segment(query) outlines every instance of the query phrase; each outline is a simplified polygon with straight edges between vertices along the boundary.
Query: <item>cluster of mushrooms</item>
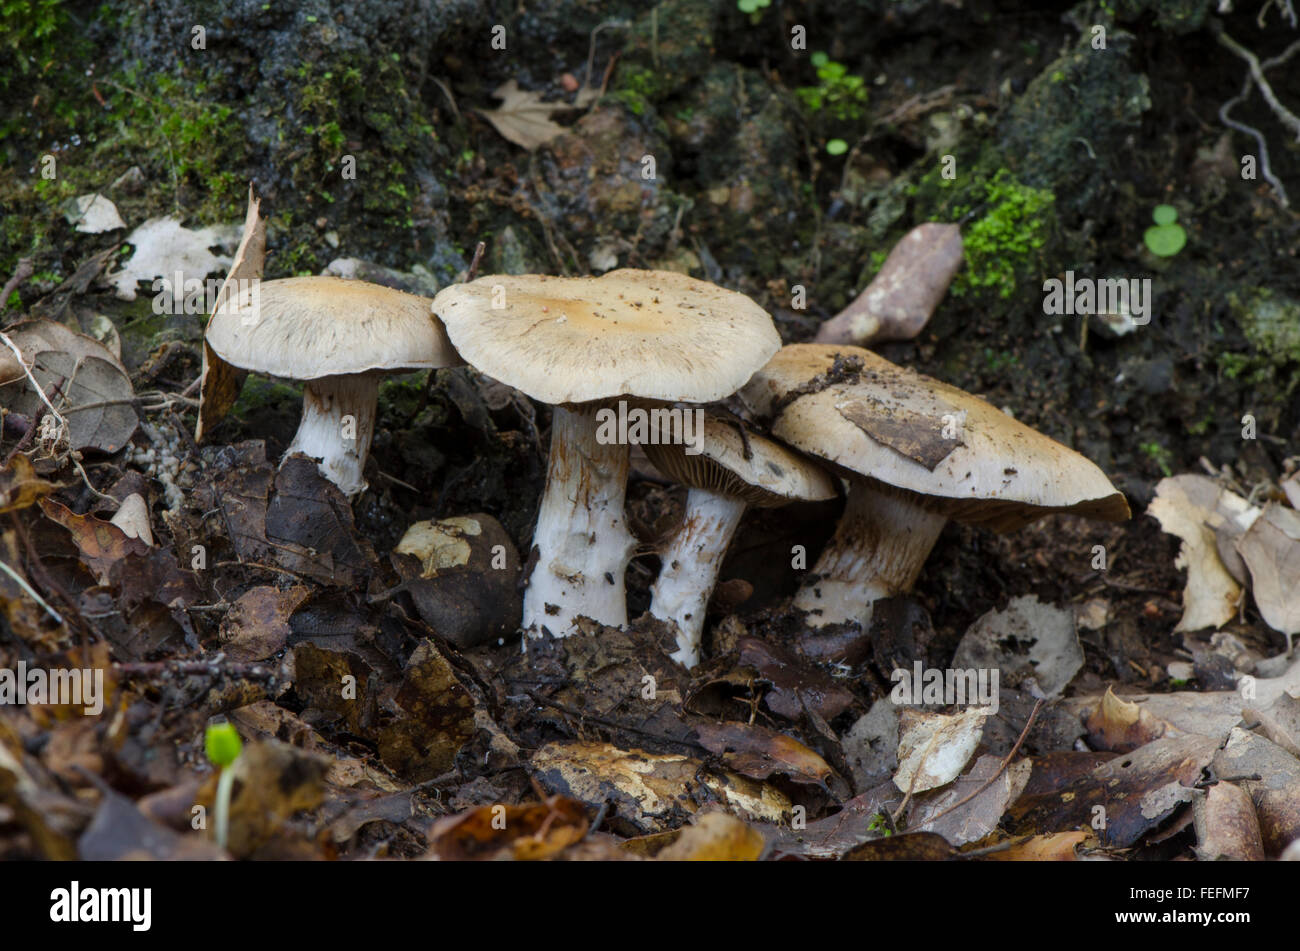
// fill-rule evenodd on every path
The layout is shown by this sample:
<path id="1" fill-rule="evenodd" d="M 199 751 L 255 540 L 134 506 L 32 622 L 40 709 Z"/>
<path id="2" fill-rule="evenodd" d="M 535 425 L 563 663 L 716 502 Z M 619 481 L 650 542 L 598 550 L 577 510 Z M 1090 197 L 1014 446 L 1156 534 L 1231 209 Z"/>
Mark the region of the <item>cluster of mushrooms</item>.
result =
<path id="1" fill-rule="evenodd" d="M 303 417 L 289 451 L 317 459 L 320 471 L 351 498 L 365 489 L 364 465 L 373 433 L 380 376 L 465 364 L 554 408 L 548 471 L 533 541 L 537 557 L 526 590 L 521 626 L 528 636 L 571 634 L 580 616 L 619 628 L 627 623 L 624 575 L 635 545 L 623 511 L 631 447 L 598 438 L 597 411 L 623 399 L 642 408 L 711 404 L 736 394 L 753 417 L 749 426 L 710 412 L 695 449 L 656 440 L 642 448 L 660 473 L 689 487 L 682 525 L 664 548 L 649 613 L 677 627 L 676 660 L 689 667 L 699 662 L 707 601 L 746 506 L 768 507 L 847 496 L 839 526 L 793 600 L 813 627 L 850 621 L 868 625 L 874 601 L 910 590 L 948 518 L 1007 532 L 1055 511 L 1114 521 L 1130 517 L 1126 501 L 1094 463 L 975 397 L 850 345 L 796 344 L 783 347 L 770 315 L 746 296 L 673 272 L 620 269 L 596 278 L 494 275 L 445 288 L 432 301 L 378 285 L 329 277 L 303 277 L 263 282 L 251 317 L 247 298 L 226 301 L 209 322 L 206 341 L 223 360 L 242 369 L 305 382 Z"/>

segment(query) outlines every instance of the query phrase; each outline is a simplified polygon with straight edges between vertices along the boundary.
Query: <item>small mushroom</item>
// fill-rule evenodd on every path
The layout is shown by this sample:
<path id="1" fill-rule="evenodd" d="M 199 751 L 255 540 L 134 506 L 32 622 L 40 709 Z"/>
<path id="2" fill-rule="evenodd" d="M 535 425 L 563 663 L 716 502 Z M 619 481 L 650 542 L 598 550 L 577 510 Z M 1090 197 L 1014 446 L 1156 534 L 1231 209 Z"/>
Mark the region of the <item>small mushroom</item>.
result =
<path id="1" fill-rule="evenodd" d="M 543 626 L 557 637 L 569 634 L 580 615 L 613 627 L 627 622 L 624 574 L 635 544 L 623 514 L 630 446 L 622 434 L 610 434 L 599 418 L 620 396 L 670 402 L 709 403 L 734 393 L 781 345 L 770 316 L 747 297 L 677 273 L 620 269 L 596 278 L 494 275 L 442 290 L 433 303 L 459 353 L 480 371 L 554 407 L 547 478 L 533 538 L 537 557 L 524 598 L 522 627 L 537 637 Z"/>
<path id="2" fill-rule="evenodd" d="M 319 460 L 319 472 L 352 498 L 366 489 L 363 471 L 374 429 L 379 381 L 385 375 L 461 364 L 440 323 L 433 317 L 430 300 L 374 284 L 331 277 L 299 277 L 246 285 L 215 310 L 205 336 L 210 346 L 223 360 L 240 369 L 305 382 L 302 420 L 285 458 L 297 453 Z"/>
<path id="3" fill-rule="evenodd" d="M 746 506 L 777 507 L 796 501 L 821 501 L 837 495 L 835 483 L 820 466 L 771 439 L 740 430 L 738 425 L 707 415 L 702 439 L 697 442 L 698 453 L 693 454 L 681 443 L 646 444 L 642 447 L 650 461 L 665 475 L 689 487 L 682 524 L 661 553 L 662 567 L 652 590 L 651 615 L 676 624 L 678 648 L 671 657 L 689 668 L 698 664 L 706 607 L 725 555 Z"/>
<path id="4" fill-rule="evenodd" d="M 846 507 L 836 530 L 794 601 L 815 626 L 852 620 L 868 625 L 875 600 L 909 591 L 948 518 L 1008 532 L 1056 511 L 1117 522 L 1130 517 L 1128 504 L 1097 466 L 1080 454 L 1027 427 L 986 402 L 949 385 L 890 363 L 867 350 L 849 346 L 805 344 L 787 346 L 747 384 L 740 397 L 757 416 L 771 420 L 772 435 L 834 466 L 850 483 Z"/>

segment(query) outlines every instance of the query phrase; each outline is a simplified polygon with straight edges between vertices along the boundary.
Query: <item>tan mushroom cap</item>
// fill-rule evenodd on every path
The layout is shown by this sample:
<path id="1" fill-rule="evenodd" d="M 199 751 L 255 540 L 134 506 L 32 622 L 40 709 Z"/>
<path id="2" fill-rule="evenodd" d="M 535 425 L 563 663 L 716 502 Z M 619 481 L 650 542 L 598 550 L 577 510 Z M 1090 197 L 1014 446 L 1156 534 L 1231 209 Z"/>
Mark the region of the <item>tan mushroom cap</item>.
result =
<path id="1" fill-rule="evenodd" d="M 754 507 L 776 507 L 795 501 L 823 501 L 837 496 L 835 482 L 820 465 L 773 440 L 751 432 L 742 437 L 738 426 L 706 414 L 701 453 L 687 454 L 687 445 L 676 443 L 642 445 L 645 454 L 664 475 L 682 484 L 739 499 Z M 746 441 L 750 453 L 746 459 Z"/>
<path id="2" fill-rule="evenodd" d="M 748 297 L 675 272 L 619 269 L 597 278 L 492 275 L 443 289 L 434 299 L 434 311 L 443 322 L 456 348 L 472 366 L 542 402 L 555 405 L 629 396 L 668 401 L 710 402 L 732 394 L 781 347 L 771 317 Z"/>
<path id="3" fill-rule="evenodd" d="M 241 369 L 300 381 L 381 370 L 397 372 L 462 364 L 440 323 L 433 316 L 431 300 L 373 283 L 330 277 L 299 277 L 262 282 L 257 289 L 256 315 L 250 309 L 254 289 L 245 286 L 237 297 L 216 309 L 205 336 L 210 346 L 225 361 Z"/>
<path id="4" fill-rule="evenodd" d="M 1130 517 L 1129 505 L 1098 467 L 1079 453 L 1020 423 L 983 400 L 941 382 L 893 364 L 867 350 L 848 346 L 806 344 L 787 346 L 756 375 L 740 396 L 760 415 L 778 411 L 771 433 L 793 446 L 886 488 L 903 491 L 947 517 L 1001 531 L 1016 529 L 1054 511 L 1119 522 Z M 861 373 L 836 363 L 837 357 L 861 360 Z M 959 441 L 944 437 L 944 428 L 955 423 Z M 823 387 L 814 379 L 828 372 L 832 381 Z"/>

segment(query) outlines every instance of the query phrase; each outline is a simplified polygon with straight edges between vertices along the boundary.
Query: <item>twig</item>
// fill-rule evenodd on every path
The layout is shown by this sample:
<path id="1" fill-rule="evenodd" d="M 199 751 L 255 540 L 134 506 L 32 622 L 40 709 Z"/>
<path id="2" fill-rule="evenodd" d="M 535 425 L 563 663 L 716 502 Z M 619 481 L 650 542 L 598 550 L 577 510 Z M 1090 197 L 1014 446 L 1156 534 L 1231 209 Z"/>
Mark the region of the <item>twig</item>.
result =
<path id="1" fill-rule="evenodd" d="M 485 250 L 485 242 L 479 241 L 476 246 L 475 251 L 466 276 L 466 282 L 474 280 L 477 271 Z"/>
<path id="2" fill-rule="evenodd" d="M 932 825 L 939 819 L 973 799 L 990 786 L 1005 770 L 1024 742 L 1043 703 L 1041 697 L 1036 702 L 1023 730 L 1012 749 L 1002 761 L 995 773 L 975 790 L 968 795 L 951 806 L 930 817 L 926 820 L 925 825 Z"/>
<path id="3" fill-rule="evenodd" d="M 29 583 L 4 562 L 0 560 L 0 569 L 16 583 L 61 626 L 64 622 L 62 616 L 52 607 L 31 587 Z"/>
<path id="4" fill-rule="evenodd" d="M 123 662 L 112 665 L 115 671 L 125 676 L 152 677 L 169 674 L 186 675 L 228 676 L 234 678 L 253 680 L 275 680 L 278 676 L 277 672 L 264 664 L 227 661 L 222 654 L 208 660 L 194 661 Z"/>
<path id="5" fill-rule="evenodd" d="M 7 310 L 7 303 L 13 291 L 24 281 L 31 277 L 34 272 L 34 267 L 31 258 L 23 258 L 18 261 L 15 270 L 0 292 L 0 314 Z"/>

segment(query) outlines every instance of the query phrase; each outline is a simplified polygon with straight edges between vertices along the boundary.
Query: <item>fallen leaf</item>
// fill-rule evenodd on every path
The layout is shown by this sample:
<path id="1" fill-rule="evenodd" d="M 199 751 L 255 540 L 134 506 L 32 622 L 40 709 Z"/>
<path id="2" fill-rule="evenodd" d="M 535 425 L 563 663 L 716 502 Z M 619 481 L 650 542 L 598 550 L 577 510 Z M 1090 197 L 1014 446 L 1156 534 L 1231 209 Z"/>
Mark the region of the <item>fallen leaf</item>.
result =
<path id="1" fill-rule="evenodd" d="M 37 476 L 30 459 L 25 455 L 19 453 L 13 457 L 0 473 L 0 514 L 25 508 L 37 502 L 56 490 L 58 486 Z"/>
<path id="2" fill-rule="evenodd" d="M 987 858 L 991 860 L 1010 861 L 1077 861 L 1076 848 L 1089 838 L 1086 832 L 1066 832 L 1046 835 L 1032 836 L 1027 840 L 997 852 L 990 853 Z"/>
<path id="3" fill-rule="evenodd" d="M 256 586 L 240 596 L 223 618 L 219 634 L 223 650 L 231 660 L 238 662 L 252 662 L 271 657 L 284 647 L 291 632 L 289 618 L 310 592 L 309 587 L 298 585 L 282 591 L 270 586 Z"/>
<path id="4" fill-rule="evenodd" d="M 684 828 L 677 839 L 657 854 L 657 858 L 667 861 L 755 861 L 762 855 L 766 843 L 761 832 L 741 820 L 721 812 L 710 812 L 698 817 L 692 824 Z"/>
<path id="5" fill-rule="evenodd" d="M 703 724 L 696 727 L 700 744 L 723 760 L 725 764 L 743 775 L 759 780 L 764 780 L 775 774 L 783 775 L 797 783 L 824 786 L 834 772 L 821 756 L 791 737 L 762 726 L 732 721 L 715 724 Z"/>
<path id="6" fill-rule="evenodd" d="M 908 815 L 908 831 L 934 832 L 953 845 L 959 846 L 981 840 L 996 828 L 1005 811 L 1019 796 L 1027 784 L 1032 768 L 1028 759 L 1017 760 L 1000 772 L 1002 757 L 981 756 L 950 788 L 918 799 Z"/>
<path id="7" fill-rule="evenodd" d="M 1218 628 L 1234 617 L 1242 590 L 1219 558 L 1214 529 L 1209 525 L 1221 490 L 1215 482 L 1207 477 L 1190 474 L 1164 478 L 1157 484 L 1155 497 L 1146 511 L 1158 520 L 1164 532 L 1178 536 L 1183 543 L 1175 566 L 1187 569 L 1188 575 L 1183 597 L 1184 611 L 1175 631 L 1193 631 L 1211 627 Z"/>
<path id="8" fill-rule="evenodd" d="M 1085 724 L 1089 732 L 1088 741 L 1091 748 L 1116 752 L 1129 752 L 1166 735 L 1178 735 L 1182 732 L 1152 714 L 1146 706 L 1125 700 L 1114 694 L 1113 689 L 1109 688 L 1096 707 L 1087 717 Z"/>
<path id="9" fill-rule="evenodd" d="M 1194 800 L 1194 823 L 1198 841 L 1196 852 L 1200 861 L 1263 861 L 1265 857 L 1259 822 L 1250 796 L 1238 786 L 1230 782 L 1221 782 L 1211 785 Z"/>
<path id="10" fill-rule="evenodd" d="M 1073 611 L 1040 602 L 1035 594 L 1012 599 L 1004 611 L 992 610 L 981 617 L 966 631 L 951 662 L 955 669 L 1000 670 L 999 686 L 1028 687 L 1028 681 L 1038 686 L 1037 694 L 1050 698 L 1060 695 L 1084 664 L 1084 655 L 1077 636 Z"/>
<path id="11" fill-rule="evenodd" d="M 895 785 L 903 792 L 920 793 L 949 783 L 959 775 L 979 743 L 989 711 L 981 708 L 948 715 L 911 709 L 904 709 L 900 715 L 899 767 L 893 778 Z"/>
<path id="12" fill-rule="evenodd" d="M 31 366 L 32 376 L 67 422 L 71 449 L 91 449 L 113 454 L 125 445 L 139 424 L 132 402 L 134 392 L 129 378 L 119 359 L 101 343 L 53 321 L 39 320 L 18 325 L 9 335 Z M 41 412 L 44 402 L 27 381 L 22 391 L 11 399 L 7 408 L 32 418 Z"/>
<path id="13" fill-rule="evenodd" d="M 944 838 L 934 833 L 915 832 L 888 836 L 868 841 L 848 851 L 842 858 L 847 861 L 943 861 L 955 858 L 958 853 Z"/>
<path id="14" fill-rule="evenodd" d="M 455 861 L 506 858 L 522 861 L 548 859 L 586 836 L 589 824 L 583 803 L 555 794 L 541 803 L 486 805 L 439 819 L 430 830 L 430 858 Z"/>
<path id="15" fill-rule="evenodd" d="M 550 116 L 557 112 L 572 110 L 573 106 L 562 102 L 547 103 L 542 101 L 539 93 L 520 89 L 512 78 L 493 91 L 493 97 L 502 100 L 502 106 L 491 110 L 476 110 L 487 118 L 504 138 L 531 151 L 568 130 L 552 121 Z"/>
<path id="16" fill-rule="evenodd" d="M 1242 729 L 1233 729 L 1226 745 L 1214 758 L 1214 774 L 1223 777 L 1243 777 L 1235 780 L 1250 797 L 1258 819 L 1261 838 L 1265 852 L 1271 856 L 1279 855 L 1286 846 L 1300 837 L 1300 761 L 1275 743 Z"/>
<path id="17" fill-rule="evenodd" d="M 121 270 L 104 276 L 121 300 L 136 300 L 138 281 L 152 282 L 161 277 L 177 303 L 183 303 L 185 294 L 184 281 L 192 279 L 204 280 L 208 274 L 224 270 L 231 262 L 231 258 L 212 254 L 210 247 L 232 245 L 238 240 L 239 230 L 235 225 L 220 225 L 191 230 L 182 226 L 179 219 L 170 216 L 150 219 L 134 229 L 125 241 L 134 246 L 134 254 Z M 181 277 L 181 286 L 174 286 L 178 272 Z"/>
<path id="18" fill-rule="evenodd" d="M 69 531 L 80 553 L 82 562 L 96 574 L 100 584 L 108 584 L 112 567 L 130 554 L 142 556 L 149 553 L 151 547 L 139 538 L 132 538 L 111 522 L 88 515 L 78 515 L 59 503 L 50 499 L 41 499 L 40 506 L 46 516 Z"/>
<path id="19" fill-rule="evenodd" d="M 69 203 L 64 215 L 77 232 L 96 234 L 124 228 L 126 224 L 112 201 L 100 194 L 93 193 L 75 197 Z"/>
<path id="20" fill-rule="evenodd" d="M 395 696 L 396 712 L 379 734 L 379 752 L 384 764 L 404 779 L 413 782 L 428 781 L 450 770 L 457 755 L 475 732 L 473 698 L 459 680 L 451 666 L 430 640 L 425 640 L 412 653 L 403 672 L 403 680 Z"/>
<path id="21" fill-rule="evenodd" d="M 1251 590 L 1262 617 L 1270 627 L 1286 635 L 1289 654 L 1294 634 L 1300 633 L 1300 540 L 1300 513 L 1271 502 L 1237 542 L 1237 548 L 1249 569 L 1252 581 Z"/>
<path id="22" fill-rule="evenodd" d="M 238 397 L 247 373 L 223 361 L 208 344 L 205 336 L 203 345 L 199 411 L 195 435 L 196 441 L 202 442 L 212 426 L 225 416 Z M 255 195 L 250 181 L 248 204 L 242 236 L 230 269 L 214 301 L 213 312 L 236 290 L 240 281 L 260 280 L 264 272 L 265 249 L 265 224 L 260 218 L 260 201 Z M 210 314 L 205 331 L 211 320 Z"/>

